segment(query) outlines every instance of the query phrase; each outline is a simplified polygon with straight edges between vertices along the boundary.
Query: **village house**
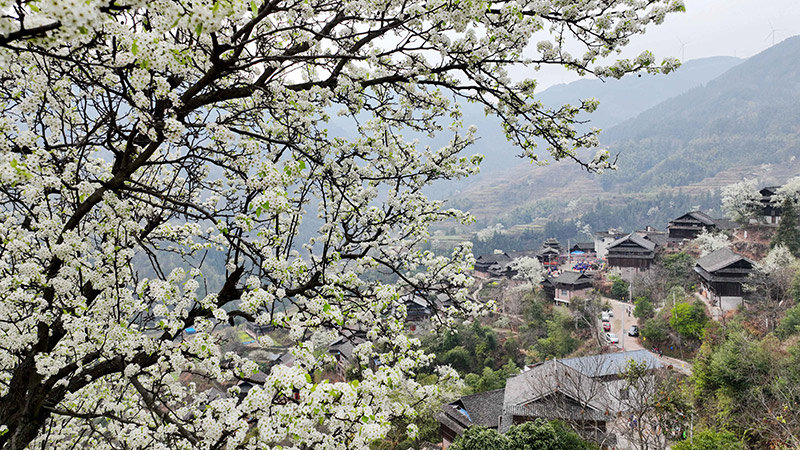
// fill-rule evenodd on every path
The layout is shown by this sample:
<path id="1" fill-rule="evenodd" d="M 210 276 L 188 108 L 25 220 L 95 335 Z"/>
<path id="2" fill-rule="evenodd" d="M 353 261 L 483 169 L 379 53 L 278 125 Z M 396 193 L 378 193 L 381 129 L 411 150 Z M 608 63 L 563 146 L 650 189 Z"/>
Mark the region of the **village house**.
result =
<path id="1" fill-rule="evenodd" d="M 456 438 L 464 433 L 470 426 L 478 426 L 497 430 L 500 424 L 500 420 L 503 410 L 503 400 L 505 393 L 505 388 L 465 396 L 452 403 L 443 405 L 442 410 L 436 417 L 440 423 L 440 432 L 443 444 L 442 450 L 446 449 Z"/>
<path id="2" fill-rule="evenodd" d="M 695 270 L 701 281 L 700 293 L 714 304 L 721 302 L 729 304 L 726 310 L 742 301 L 743 290 L 742 286 L 753 269 L 753 262 L 746 258 L 733 252 L 730 248 L 725 247 L 717 250 L 697 260 Z"/>
<path id="3" fill-rule="evenodd" d="M 548 299 L 555 302 L 556 305 L 563 305 L 568 306 L 573 298 L 579 297 L 585 298 L 592 287 L 592 276 L 581 272 L 571 271 L 566 271 L 555 277 L 547 277 L 542 284 L 543 290 Z"/>
<path id="4" fill-rule="evenodd" d="M 602 259 L 606 258 L 608 251 L 608 247 L 618 239 L 625 236 L 626 234 L 610 228 L 608 231 L 593 233 L 594 241 L 594 246 L 596 257 Z"/>
<path id="5" fill-rule="evenodd" d="M 621 269 L 630 269 L 636 273 L 647 270 L 655 259 L 656 250 L 657 244 L 651 240 L 636 233 L 631 233 L 611 243 L 608 248 L 607 259 L 609 267 Z"/>
<path id="6" fill-rule="evenodd" d="M 527 367 L 522 373 L 508 379 L 504 388 L 464 397 L 443 407 L 436 417 L 440 423 L 443 450 L 447 447 L 470 426 L 481 426 L 494 429 L 502 433 L 507 432 L 511 426 L 540 418 L 563 421 L 571 426 L 585 438 L 612 446 L 617 440 L 617 422 L 619 417 L 625 417 L 621 401 L 627 394 L 625 382 L 621 377 L 631 361 L 646 366 L 649 372 L 663 367 L 659 359 L 644 349 L 630 352 L 623 352 L 547 361 Z"/>
<path id="7" fill-rule="evenodd" d="M 667 227 L 667 233 L 668 241 L 673 242 L 677 242 L 686 239 L 690 240 L 695 238 L 705 230 L 709 232 L 728 230 L 735 228 L 736 224 L 730 220 L 724 219 L 715 219 L 701 211 L 692 211 L 670 221 Z"/>
<path id="8" fill-rule="evenodd" d="M 701 211 L 691 211 L 683 215 L 670 221 L 667 227 L 669 241 L 679 241 L 685 239 L 694 239 L 705 230 L 713 231 L 717 228 L 714 219 Z"/>
<path id="9" fill-rule="evenodd" d="M 477 256 L 474 266 L 474 272 L 475 276 L 484 278 L 510 276 L 512 271 L 510 265 L 513 259 L 510 255 L 504 252 Z"/>
<path id="10" fill-rule="evenodd" d="M 761 195 L 760 204 L 761 202 L 761 210 L 759 218 L 759 221 L 768 225 L 777 226 L 780 222 L 782 212 L 781 205 L 778 205 L 775 199 L 778 190 L 782 186 L 769 186 L 762 188 L 759 192 Z"/>
<path id="11" fill-rule="evenodd" d="M 406 319 L 408 321 L 422 321 L 430 318 L 433 312 L 432 304 L 425 298 L 416 294 L 408 294 L 400 297 L 400 302 L 405 305 L 407 314 Z"/>
<path id="12" fill-rule="evenodd" d="M 553 268 L 559 266 L 562 250 L 559 241 L 554 238 L 547 238 L 542 245 L 541 249 L 536 253 L 536 257 L 540 262 L 541 264 L 547 268 Z"/>
<path id="13" fill-rule="evenodd" d="M 592 257 L 596 256 L 595 246 L 594 242 L 580 242 L 571 246 L 569 249 L 570 254 L 575 256 Z"/>

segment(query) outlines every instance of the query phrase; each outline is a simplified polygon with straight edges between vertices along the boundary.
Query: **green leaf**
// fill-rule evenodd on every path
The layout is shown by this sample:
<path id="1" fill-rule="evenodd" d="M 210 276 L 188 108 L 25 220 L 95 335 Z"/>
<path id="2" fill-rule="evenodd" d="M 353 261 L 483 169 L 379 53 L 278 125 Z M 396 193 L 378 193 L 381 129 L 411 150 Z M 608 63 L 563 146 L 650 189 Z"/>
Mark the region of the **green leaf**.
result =
<path id="1" fill-rule="evenodd" d="M 131 51 L 133 55 L 137 55 L 137 54 L 139 50 L 137 42 L 137 40 L 134 40 L 131 47 Z"/>

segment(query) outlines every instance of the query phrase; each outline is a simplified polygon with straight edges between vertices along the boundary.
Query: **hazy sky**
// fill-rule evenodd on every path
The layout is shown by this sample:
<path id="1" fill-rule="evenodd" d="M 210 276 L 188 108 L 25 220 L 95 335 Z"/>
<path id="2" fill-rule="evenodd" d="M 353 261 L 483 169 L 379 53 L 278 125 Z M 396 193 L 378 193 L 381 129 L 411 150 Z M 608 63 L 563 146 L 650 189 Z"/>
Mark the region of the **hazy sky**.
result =
<path id="1" fill-rule="evenodd" d="M 775 31 L 775 43 L 794 35 L 800 34 L 800 0 L 685 0 L 687 12 L 669 15 L 663 24 L 649 28 L 646 34 L 634 36 L 623 56 L 635 55 L 645 49 L 653 51 L 659 60 L 666 55 L 681 58 L 681 41 L 685 42 L 684 51 L 685 60 L 721 55 L 743 57 L 749 57 L 771 46 L 772 42 L 770 22 Z M 539 81 L 541 88 L 575 80 L 577 76 L 557 68 L 547 68 L 532 76 Z"/>

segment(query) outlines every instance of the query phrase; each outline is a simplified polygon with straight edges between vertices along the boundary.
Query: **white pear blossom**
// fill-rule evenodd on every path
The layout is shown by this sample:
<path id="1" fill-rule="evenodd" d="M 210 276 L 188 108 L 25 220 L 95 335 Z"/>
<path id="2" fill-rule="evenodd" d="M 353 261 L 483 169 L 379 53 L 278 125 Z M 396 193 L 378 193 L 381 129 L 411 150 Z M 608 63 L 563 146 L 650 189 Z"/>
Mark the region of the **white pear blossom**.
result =
<path id="1" fill-rule="evenodd" d="M 758 183 L 756 179 L 744 179 L 743 181 L 726 186 L 722 188 L 721 193 L 722 207 L 727 216 L 736 221 L 741 222 L 746 222 L 751 218 L 755 217 L 761 205 L 760 201 L 761 197 L 758 190 Z"/>
<path id="2" fill-rule="evenodd" d="M 370 0 L 325 1 L 201 0 L 28 0 L 14 3 L 0 0 L 0 403 L 0 449 L 363 449 L 387 434 L 393 424 L 436 407 L 460 386 L 453 370 L 435 367 L 416 339 L 407 337 L 401 297 L 408 291 L 446 295 L 453 305 L 433 315 L 436 327 L 477 318 L 493 306 L 470 300 L 472 256 L 468 242 L 441 254 L 425 251 L 432 223 L 448 220 L 466 224 L 474 219 L 422 194 L 432 183 L 476 174 L 482 157 L 467 155 L 477 129 L 464 123 L 460 105 L 473 101 L 500 120 L 506 136 L 528 158 L 570 159 L 594 172 L 614 166 L 608 152 L 586 153 L 597 145 L 597 129 L 579 133 L 574 126 L 578 113 L 597 109 L 596 99 L 549 109 L 536 99 L 536 81 L 511 79 L 509 67 L 556 65 L 584 74 L 615 77 L 638 70 L 670 72 L 675 60 L 658 63 L 649 51 L 632 60 L 610 61 L 632 37 L 684 6 L 680 0 L 482 1 L 469 2 Z M 279 365 L 228 347 L 226 328 L 246 322 L 277 333 L 252 344 L 282 341 L 289 347 Z M 336 363 L 328 346 L 337 339 L 353 339 L 352 378 L 323 378 Z M 421 371 L 434 373 L 439 383 L 420 384 Z M 528 45 L 533 34 L 540 42 L 531 57 Z M 434 148 L 429 137 L 447 136 Z"/>
<path id="3" fill-rule="evenodd" d="M 699 248 L 701 257 L 719 249 L 731 246 L 731 242 L 727 235 L 719 232 L 711 232 L 705 229 L 692 241 Z"/>

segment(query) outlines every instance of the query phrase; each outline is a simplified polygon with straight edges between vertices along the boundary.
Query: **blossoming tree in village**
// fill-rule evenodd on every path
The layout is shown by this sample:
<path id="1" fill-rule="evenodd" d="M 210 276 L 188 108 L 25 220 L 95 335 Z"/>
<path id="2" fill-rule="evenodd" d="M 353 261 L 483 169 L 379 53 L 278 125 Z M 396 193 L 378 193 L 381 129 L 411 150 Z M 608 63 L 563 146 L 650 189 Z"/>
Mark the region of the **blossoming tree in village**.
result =
<path id="1" fill-rule="evenodd" d="M 479 158 L 464 157 L 464 149 L 475 140 L 475 129 L 462 126 L 459 102 L 476 102 L 502 121 L 507 137 L 527 157 L 537 159 L 537 144 L 552 159 L 572 159 L 593 171 L 612 165 L 605 151 L 585 160 L 576 149 L 596 146 L 596 132 L 578 133 L 572 126 L 577 113 L 595 109 L 596 100 L 550 110 L 534 99 L 535 81 L 512 81 L 506 71 L 513 65 L 530 70 L 549 63 L 608 78 L 639 70 L 668 72 L 676 61 L 656 63 L 651 53 L 602 65 L 635 35 L 683 6 L 680 0 L 405 1 L 251 0 L 103 0 L 0 0 L 0 350 L 0 449 L 63 448 L 361 448 L 385 433 L 392 418 L 414 415 L 417 406 L 436 396 L 437 386 L 417 384 L 414 374 L 432 360 L 403 334 L 405 309 L 398 300 L 405 292 L 448 295 L 454 305 L 437 313 L 440 323 L 481 313 L 482 306 L 468 301 L 470 248 L 463 245 L 445 257 L 418 250 L 431 222 L 469 218 L 425 197 L 420 190 L 435 181 L 474 174 Z M 295 364 L 272 366 L 265 383 L 240 398 L 235 388 L 216 398 L 179 376 L 188 373 L 225 387 L 255 376 L 255 362 L 220 350 L 218 329 L 239 319 L 289 332 Z M 313 376 L 330 361 L 327 344 L 360 331 L 367 336 L 353 350 L 360 366 L 360 382 L 324 383 Z M 401 137 L 406 133 L 448 133 L 449 145 L 432 149 Z"/>

